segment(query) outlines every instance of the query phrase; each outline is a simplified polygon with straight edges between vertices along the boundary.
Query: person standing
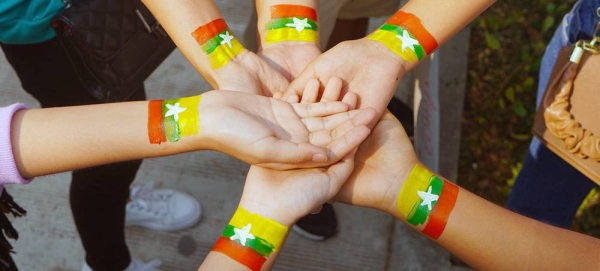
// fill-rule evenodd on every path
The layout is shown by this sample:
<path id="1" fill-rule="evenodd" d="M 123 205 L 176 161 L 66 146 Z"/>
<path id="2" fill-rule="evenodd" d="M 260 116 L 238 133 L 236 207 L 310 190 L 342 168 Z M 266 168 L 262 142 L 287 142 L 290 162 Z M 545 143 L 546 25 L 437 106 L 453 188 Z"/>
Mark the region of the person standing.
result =
<path id="1" fill-rule="evenodd" d="M 142 160 L 138 160 L 89 168 L 73 171 L 70 192 L 70 202 L 74 220 L 86 253 L 83 270 L 151 270 L 161 263 L 154 261 L 148 264 L 136 259 L 132 259 L 125 241 L 124 228 L 126 224 L 143 226 L 158 230 L 173 231 L 193 226 L 200 218 L 201 210 L 198 201 L 185 193 L 169 189 L 155 189 L 149 184 L 129 189 L 141 164 Z M 0 2 L 0 45 L 7 59 L 17 74 L 24 90 L 38 100 L 42 108 L 93 104 L 102 103 L 84 90 L 84 85 L 78 79 L 50 24 L 51 19 L 63 9 L 68 1 L 50 0 L 9 0 Z M 129 100 L 137 101 L 146 99 L 144 86 L 140 85 Z"/>
<path id="2" fill-rule="evenodd" d="M 564 228 L 569 228 L 581 203 L 593 188 L 598 186 L 595 183 L 550 150 L 534 137 L 531 143 L 527 157 L 511 191 L 506 207 L 511 210 L 524 215 L 552 225 Z M 539 106 L 561 47 L 570 45 L 581 39 L 591 40 L 600 18 L 600 0 L 579 0 L 574 5 L 571 11 L 565 16 L 548 45 L 542 59 L 539 77 L 536 105 Z"/>

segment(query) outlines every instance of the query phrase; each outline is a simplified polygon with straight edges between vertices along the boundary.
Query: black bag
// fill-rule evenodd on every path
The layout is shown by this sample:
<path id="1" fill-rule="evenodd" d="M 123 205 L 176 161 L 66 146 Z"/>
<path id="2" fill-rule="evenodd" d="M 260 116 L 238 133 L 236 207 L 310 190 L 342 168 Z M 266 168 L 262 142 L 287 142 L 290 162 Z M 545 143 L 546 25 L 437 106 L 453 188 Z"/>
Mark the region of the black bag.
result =
<path id="1" fill-rule="evenodd" d="M 150 12 L 139 0 L 76 0 L 67 5 L 61 13 L 52 20 L 52 25 L 57 34 L 57 38 L 63 47 L 79 78 L 90 93 L 98 99 L 104 102 L 115 102 L 127 100 L 143 83 L 147 78 L 176 47 L 167 34 Z"/>

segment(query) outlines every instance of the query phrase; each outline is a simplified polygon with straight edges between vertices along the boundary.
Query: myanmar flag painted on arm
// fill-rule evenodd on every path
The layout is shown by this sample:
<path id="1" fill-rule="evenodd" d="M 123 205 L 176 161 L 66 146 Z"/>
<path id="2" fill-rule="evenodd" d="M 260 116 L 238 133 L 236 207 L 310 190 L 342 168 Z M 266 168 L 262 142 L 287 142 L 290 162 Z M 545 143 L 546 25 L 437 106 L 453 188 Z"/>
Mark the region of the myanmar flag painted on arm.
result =
<path id="1" fill-rule="evenodd" d="M 409 176 L 403 185 L 398 196 L 397 207 L 398 213 L 405 218 L 407 222 L 414 226 L 425 225 L 422 232 L 434 239 L 439 238 L 445 229 L 448 219 L 455 205 L 458 195 L 459 189 L 455 184 L 442 179 L 423 166 L 417 163 L 412 170 Z"/>
<path id="2" fill-rule="evenodd" d="M 275 5 L 271 7 L 271 20 L 266 24 L 267 33 L 265 37 L 265 42 L 268 44 L 287 41 L 296 41 L 313 42 L 317 43 L 319 38 L 318 33 L 318 16 L 316 11 L 312 8 L 305 6 L 281 4 L 283 5 Z"/>
<path id="3" fill-rule="evenodd" d="M 202 50 L 208 55 L 212 69 L 218 69 L 224 66 L 244 50 L 243 45 L 234 37 L 232 32 L 228 27 L 224 19 L 220 18 L 213 21 L 196 29 L 192 34 L 197 43 L 201 46 Z"/>
<path id="4" fill-rule="evenodd" d="M 167 141 L 172 142 L 176 142 L 180 140 L 181 136 L 195 135 L 199 133 L 199 107 L 201 100 L 201 95 L 188 97 L 166 100 L 154 100 L 149 102 L 148 109 L 148 130 L 149 140 L 151 144 L 160 144 Z"/>
<path id="5" fill-rule="evenodd" d="M 381 27 L 368 36 L 369 39 L 378 41 L 382 43 L 392 51 L 405 60 L 411 62 L 415 62 L 432 53 L 437 48 L 438 44 L 434 37 L 425 29 L 421 23 L 419 18 L 412 14 L 401 11 L 399 11 L 393 16 Z"/>
<path id="6" fill-rule="evenodd" d="M 244 265 L 254 271 L 260 270 L 269 256 L 280 248 L 288 232 L 288 228 L 275 221 L 250 212 L 239 206 L 234 215 L 211 251 L 219 252 Z"/>

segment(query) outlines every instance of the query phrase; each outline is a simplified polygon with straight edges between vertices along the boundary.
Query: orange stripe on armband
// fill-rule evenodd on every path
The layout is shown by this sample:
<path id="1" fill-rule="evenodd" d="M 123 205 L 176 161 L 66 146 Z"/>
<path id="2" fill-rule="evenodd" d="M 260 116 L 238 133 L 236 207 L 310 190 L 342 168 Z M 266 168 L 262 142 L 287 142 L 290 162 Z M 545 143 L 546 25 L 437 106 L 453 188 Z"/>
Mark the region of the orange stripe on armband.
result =
<path id="1" fill-rule="evenodd" d="M 428 223 L 422 231 L 422 233 L 427 235 L 434 239 L 439 238 L 443 232 L 447 223 L 449 217 L 455 205 L 457 198 L 459 190 L 458 186 L 444 179 L 444 183 L 441 194 L 437 203 L 430 214 Z"/>
<path id="2" fill-rule="evenodd" d="M 227 256 L 254 271 L 259 271 L 265 262 L 266 258 L 262 256 L 252 248 L 243 246 L 236 242 L 231 241 L 230 238 L 225 237 L 221 236 L 216 243 L 212 249 L 212 251 L 219 252 Z"/>
<path id="3" fill-rule="evenodd" d="M 431 54 L 438 46 L 438 42 L 436 40 L 422 24 L 420 19 L 413 14 L 399 11 L 391 17 L 386 23 L 391 24 L 397 25 L 402 27 L 412 34 L 419 42 L 424 49 L 427 55 Z"/>

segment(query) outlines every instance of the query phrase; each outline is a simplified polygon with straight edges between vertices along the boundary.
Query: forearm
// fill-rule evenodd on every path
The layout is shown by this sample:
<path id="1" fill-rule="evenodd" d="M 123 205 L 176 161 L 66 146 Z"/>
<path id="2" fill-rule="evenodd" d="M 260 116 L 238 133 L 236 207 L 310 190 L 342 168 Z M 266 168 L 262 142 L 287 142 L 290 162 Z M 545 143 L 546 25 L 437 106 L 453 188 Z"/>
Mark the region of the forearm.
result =
<path id="1" fill-rule="evenodd" d="M 286 239 L 290 228 L 294 222 L 280 216 L 281 210 L 276 206 L 267 206 L 242 201 L 233 217 L 230 221 L 215 245 L 200 266 L 199 270 L 270 270 L 272 267 Z M 247 235 L 243 232 L 248 231 L 251 235 Z"/>
<path id="2" fill-rule="evenodd" d="M 318 17 L 317 13 L 318 7 L 318 0 L 256 0 L 257 16 L 258 14 L 257 26 L 259 37 L 259 48 L 269 44 L 276 44 L 283 41 L 292 42 L 310 42 L 318 44 Z M 306 26 L 295 29 L 289 25 L 294 24 L 293 18 L 300 20 L 306 20 Z M 278 32 L 289 30 L 290 33 L 285 35 Z M 301 34 L 306 34 L 303 41 Z M 311 35 L 315 40 L 309 39 Z"/>
<path id="3" fill-rule="evenodd" d="M 442 191 L 438 199 L 433 201 L 434 205 L 430 213 L 423 213 L 415 208 L 407 215 L 401 211 L 401 206 L 409 201 L 410 196 L 401 192 L 395 204 L 390 204 L 387 212 L 410 225 L 416 230 L 429 237 L 476 269 L 519 270 L 564 270 L 568 269 L 583 270 L 595 270 L 600 268 L 600 241 L 591 237 L 545 224 L 509 211 L 485 200 L 463 189 L 449 183 L 444 183 Z M 455 186 L 457 196 L 453 197 L 445 187 Z M 428 218 L 423 223 L 418 221 L 419 216 Z M 410 187 L 403 184 L 401 191 Z M 412 181 L 410 176 L 406 182 Z M 420 192 L 430 192 L 424 189 Z M 431 184 L 427 187 L 435 187 Z M 432 194 L 436 194 L 434 188 Z M 418 204 L 412 206 L 423 206 Z"/>
<path id="4" fill-rule="evenodd" d="M 430 54 L 439 46 L 447 41 L 492 4 L 496 1 L 494 0 L 476 0 L 442 1 L 410 0 L 379 29 L 372 33 L 368 39 L 377 40 L 384 44 L 393 52 L 395 56 L 401 63 L 402 68 L 406 71 L 412 70 L 423 57 Z M 391 35 L 382 38 L 381 35 L 374 37 L 375 34 L 385 33 L 396 32 Z M 404 31 L 408 32 L 404 36 Z"/>
<path id="5" fill-rule="evenodd" d="M 600 240 L 579 233 L 545 224 L 507 210 L 475 195 L 461 188 L 456 204 L 443 235 L 436 241 L 476 269 L 521 270 L 598 270 L 600 266 Z"/>
<path id="6" fill-rule="evenodd" d="M 195 150 L 204 149 L 208 147 L 202 134 L 198 133 L 192 136 L 181 136 L 178 141 L 168 141 L 161 144 L 152 144 L 150 139 L 149 118 L 149 102 L 145 101 L 82 106 L 26 110 L 17 112 L 13 117 L 11 133 L 12 148 L 17 167 L 22 176 L 26 178 L 44 175 L 115 162 L 175 154 Z"/>
<path id="7" fill-rule="evenodd" d="M 439 45 L 443 44 L 456 34 L 495 2 L 495 0 L 470 0 L 448 1 L 410 0 L 400 10 L 404 12 L 413 14 L 421 19 L 423 25 L 437 41 Z M 408 67 L 412 68 L 412 64 Z"/>
<path id="8" fill-rule="evenodd" d="M 143 0 L 144 4 L 149 8 L 162 25 L 179 49 L 195 68 L 209 83 L 215 89 L 220 89 L 217 71 L 219 67 L 214 65 L 214 58 L 219 58 L 223 61 L 228 61 L 242 52 L 243 49 L 235 37 L 233 41 L 235 45 L 239 45 L 231 50 L 231 54 L 227 54 L 222 52 L 225 48 L 218 50 L 207 45 L 207 42 L 213 42 L 225 29 L 218 29 L 208 24 L 223 17 L 214 1 L 215 0 L 186 0 L 175 3 L 163 0 Z M 204 35 L 204 38 L 193 35 L 204 25 L 206 31 L 200 30 L 200 35 Z M 229 30 L 228 34 L 233 36 L 233 33 Z M 229 47 L 225 50 L 229 51 Z"/>

